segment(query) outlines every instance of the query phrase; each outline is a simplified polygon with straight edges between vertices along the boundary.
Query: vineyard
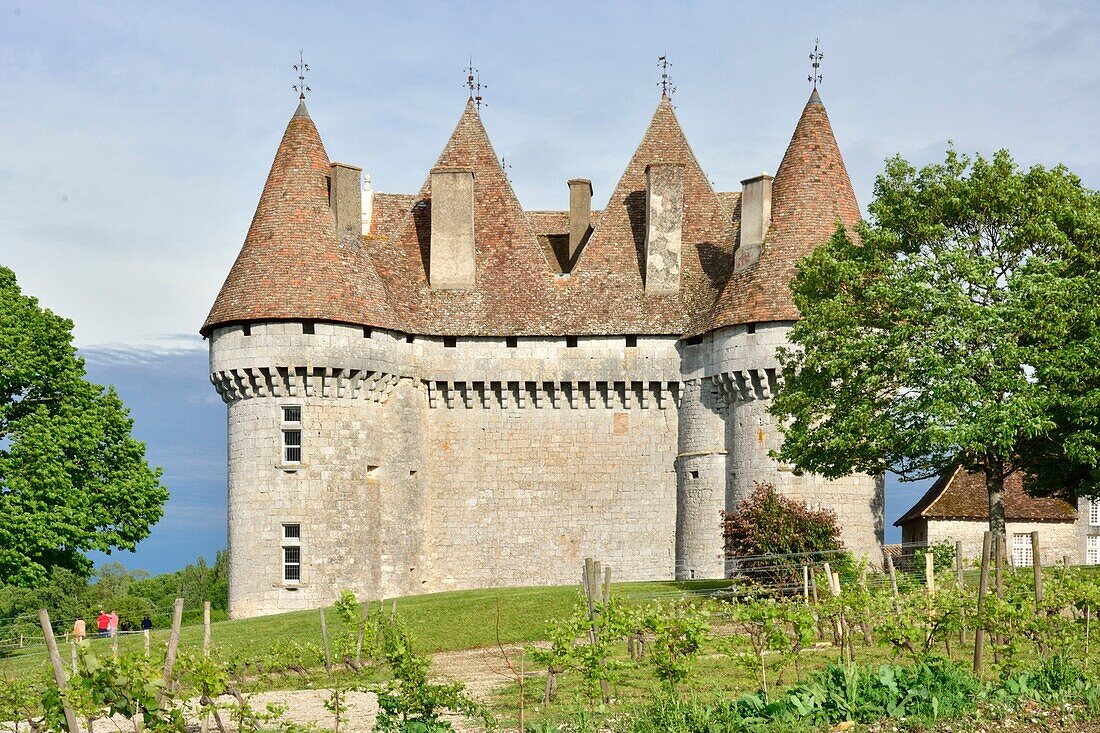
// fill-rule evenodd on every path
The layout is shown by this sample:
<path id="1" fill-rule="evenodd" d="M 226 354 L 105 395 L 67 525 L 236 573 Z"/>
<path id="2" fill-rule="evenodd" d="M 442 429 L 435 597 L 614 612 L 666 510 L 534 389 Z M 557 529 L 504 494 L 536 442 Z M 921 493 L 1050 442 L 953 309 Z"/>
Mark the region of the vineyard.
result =
<path id="1" fill-rule="evenodd" d="M 347 592 L 328 610 L 184 627 L 182 602 L 175 605 L 172 630 L 74 643 L 54 634 L 66 625 L 39 619 L 40 647 L 24 647 L 0 662 L 0 717 L 27 731 L 252 731 L 422 731 L 504 729 L 531 731 L 697 731 L 845 730 L 888 723 L 895 729 L 925 730 L 941 725 L 970 730 L 989 723 L 1080 730 L 1100 709 L 1094 614 L 1100 603 L 1100 576 L 1090 567 L 1012 567 L 993 547 L 977 567 L 958 561 L 951 547 L 934 547 L 888 557 L 880 569 L 867 567 L 846 553 L 739 558 L 728 581 L 612 584 L 612 569 L 587 562 L 580 587 L 463 592 L 364 604 Z M 309 690 L 319 713 L 305 720 L 295 708 L 304 698 L 293 690 Z M 431 651 L 481 648 L 457 669 L 454 653 Z M 491 684 L 464 687 L 475 676 Z"/>

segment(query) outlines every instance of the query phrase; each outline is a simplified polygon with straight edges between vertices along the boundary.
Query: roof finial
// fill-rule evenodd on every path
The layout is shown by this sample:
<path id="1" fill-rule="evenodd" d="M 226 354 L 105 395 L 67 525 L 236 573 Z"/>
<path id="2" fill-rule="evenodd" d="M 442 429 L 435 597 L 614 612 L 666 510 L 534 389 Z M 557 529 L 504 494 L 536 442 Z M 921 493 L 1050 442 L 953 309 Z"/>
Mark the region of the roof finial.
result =
<path id="1" fill-rule="evenodd" d="M 299 99 L 304 100 L 306 91 L 312 91 L 310 87 L 305 84 L 305 74 L 310 71 L 310 67 L 304 61 L 303 51 L 301 49 L 299 53 L 300 58 L 299 63 L 293 66 L 294 70 L 298 73 L 298 84 L 293 85 L 292 88 L 299 93 Z"/>
<path id="2" fill-rule="evenodd" d="M 813 89 L 816 90 L 819 83 L 821 83 L 823 78 L 819 72 L 821 59 L 823 58 L 823 54 L 819 50 L 819 39 L 815 37 L 815 46 L 813 52 L 808 56 L 812 63 L 812 73 L 807 78 L 813 85 Z"/>
<path id="3" fill-rule="evenodd" d="M 480 74 L 478 69 L 472 66 L 472 57 L 471 55 L 468 66 L 465 70 L 467 74 L 467 79 L 464 85 L 469 89 L 469 99 L 474 101 L 478 110 L 485 104 L 481 92 L 482 88 L 487 88 L 487 85 L 482 85 L 480 81 Z"/>
<path id="4" fill-rule="evenodd" d="M 662 90 L 662 98 L 670 99 L 677 89 L 672 83 L 668 69 L 672 64 L 667 60 L 667 56 L 663 55 L 658 57 L 657 64 L 662 71 L 661 80 L 658 84 Z"/>

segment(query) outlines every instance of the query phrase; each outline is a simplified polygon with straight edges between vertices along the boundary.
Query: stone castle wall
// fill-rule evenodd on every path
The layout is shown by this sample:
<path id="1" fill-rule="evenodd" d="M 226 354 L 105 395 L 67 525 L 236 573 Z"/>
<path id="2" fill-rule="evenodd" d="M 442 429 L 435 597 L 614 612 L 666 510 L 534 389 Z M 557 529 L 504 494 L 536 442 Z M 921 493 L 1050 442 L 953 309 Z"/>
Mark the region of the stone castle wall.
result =
<path id="1" fill-rule="evenodd" d="M 673 337 L 481 338 L 446 339 L 319 323 L 307 334 L 298 322 L 217 328 L 211 338 L 211 379 L 229 406 L 230 612 L 241 617 L 331 603 L 344 587 L 370 598 L 458 588 L 574 582 L 582 558 L 596 555 L 614 568 L 617 579 L 718 578 L 725 572 L 718 514 L 751 491 L 753 480 L 772 480 L 782 492 L 837 511 L 850 547 L 880 547 L 882 520 L 881 484 L 863 475 L 836 482 L 796 475 L 767 457 L 781 437 L 765 408 L 778 376 L 773 350 L 784 342 L 789 324 L 761 324 L 753 334 L 744 327 L 725 329 L 693 343 Z M 281 405 L 303 406 L 302 465 L 289 466 L 280 462 Z M 282 582 L 281 527 L 288 521 L 302 524 L 303 578 L 298 584 Z"/>

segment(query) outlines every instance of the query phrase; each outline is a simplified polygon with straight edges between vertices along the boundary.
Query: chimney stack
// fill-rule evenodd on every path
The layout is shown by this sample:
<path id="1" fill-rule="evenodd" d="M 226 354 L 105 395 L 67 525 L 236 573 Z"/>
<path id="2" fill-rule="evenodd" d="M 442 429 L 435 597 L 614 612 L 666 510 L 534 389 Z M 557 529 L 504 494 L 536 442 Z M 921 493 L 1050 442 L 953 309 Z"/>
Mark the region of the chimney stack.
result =
<path id="1" fill-rule="evenodd" d="M 437 289 L 465 289 L 474 287 L 476 275 L 474 227 L 474 172 L 468 168 L 436 168 L 431 171 L 431 219 L 429 269 L 430 287 Z"/>
<path id="2" fill-rule="evenodd" d="M 362 224 L 362 207 L 360 181 L 361 168 L 337 162 L 332 162 L 331 167 L 331 180 L 329 194 L 329 202 L 334 217 L 337 236 L 342 243 L 349 237 L 358 243 L 363 233 Z"/>
<path id="3" fill-rule="evenodd" d="M 569 261 L 573 262 L 590 230 L 592 188 L 590 179 L 572 179 L 568 181 L 569 191 L 569 230 L 568 253 Z"/>
<path id="4" fill-rule="evenodd" d="M 675 293 L 679 288 L 681 260 L 683 206 L 683 165 L 670 163 L 653 163 L 646 167 L 646 229 L 645 252 L 646 266 L 645 293 Z"/>
<path id="5" fill-rule="evenodd" d="M 734 272 L 740 272 L 755 263 L 760 256 L 771 221 L 772 177 L 765 172 L 760 175 L 742 181 L 740 232 L 739 245 L 736 250 L 734 261 Z"/>

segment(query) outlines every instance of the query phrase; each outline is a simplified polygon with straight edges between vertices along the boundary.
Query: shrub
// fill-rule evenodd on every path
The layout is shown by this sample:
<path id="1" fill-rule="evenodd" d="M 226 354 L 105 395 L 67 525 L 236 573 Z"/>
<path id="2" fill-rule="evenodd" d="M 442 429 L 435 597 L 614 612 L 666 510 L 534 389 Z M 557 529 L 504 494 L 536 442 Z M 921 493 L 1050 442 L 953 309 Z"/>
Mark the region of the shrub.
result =
<path id="1" fill-rule="evenodd" d="M 723 534 L 727 556 L 750 558 L 738 561 L 738 568 L 749 580 L 764 584 L 796 584 L 801 586 L 803 561 L 814 554 L 825 553 L 824 559 L 844 562 L 839 528 L 835 514 L 827 510 L 813 510 L 806 503 L 781 496 L 773 484 L 757 482 L 752 494 L 728 512 L 722 512 Z M 768 555 L 797 555 L 793 557 L 760 557 Z"/>

